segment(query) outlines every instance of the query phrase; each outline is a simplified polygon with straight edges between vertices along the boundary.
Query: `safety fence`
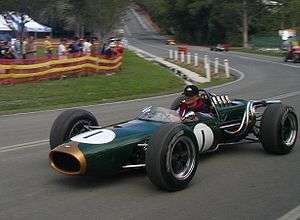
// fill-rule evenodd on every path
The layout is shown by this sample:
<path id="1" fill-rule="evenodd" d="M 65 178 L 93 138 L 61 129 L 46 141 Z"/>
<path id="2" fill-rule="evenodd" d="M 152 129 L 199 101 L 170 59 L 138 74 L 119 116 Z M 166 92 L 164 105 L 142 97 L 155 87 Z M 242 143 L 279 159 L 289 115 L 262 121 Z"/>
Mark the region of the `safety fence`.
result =
<path id="1" fill-rule="evenodd" d="M 28 60 L 19 59 L 13 60 L 0 60 L 0 84 L 13 84 L 34 81 L 38 81 L 52 79 L 58 79 L 70 76 L 74 76 L 99 73 L 110 73 L 115 71 L 119 69 L 122 64 L 123 56 L 121 55 L 110 57 L 99 55 L 72 55 L 72 57 L 66 57 L 68 56 L 60 57 L 43 58 Z"/>

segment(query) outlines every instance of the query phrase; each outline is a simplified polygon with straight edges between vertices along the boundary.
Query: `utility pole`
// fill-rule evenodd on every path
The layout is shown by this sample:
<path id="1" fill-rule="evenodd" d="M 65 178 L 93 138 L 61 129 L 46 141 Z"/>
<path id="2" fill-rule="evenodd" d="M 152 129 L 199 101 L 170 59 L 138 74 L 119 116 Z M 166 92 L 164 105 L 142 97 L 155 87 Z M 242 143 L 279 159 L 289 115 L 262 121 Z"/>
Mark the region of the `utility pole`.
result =
<path id="1" fill-rule="evenodd" d="M 22 1 L 21 2 L 21 8 L 20 12 L 21 22 L 19 25 L 20 25 L 20 45 L 21 53 L 23 57 L 24 60 L 25 58 L 23 54 L 24 48 L 24 43 L 23 41 L 25 36 L 24 34 L 25 30 L 25 26 L 26 20 L 25 22 L 26 8 L 26 1 L 24 0 Z"/>

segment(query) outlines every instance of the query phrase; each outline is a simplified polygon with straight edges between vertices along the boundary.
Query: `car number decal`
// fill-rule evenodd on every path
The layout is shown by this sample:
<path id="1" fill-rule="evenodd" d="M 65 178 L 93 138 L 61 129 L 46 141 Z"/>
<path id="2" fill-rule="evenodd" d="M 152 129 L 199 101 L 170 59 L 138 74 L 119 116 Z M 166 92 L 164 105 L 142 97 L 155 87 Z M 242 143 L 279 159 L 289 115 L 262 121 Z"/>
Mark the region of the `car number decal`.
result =
<path id="1" fill-rule="evenodd" d="M 198 123 L 194 128 L 194 133 L 196 137 L 198 144 L 200 153 L 201 152 L 208 150 L 213 144 L 214 140 L 214 135 L 212 129 L 205 124 L 201 123 Z"/>
<path id="2" fill-rule="evenodd" d="M 95 144 L 103 144 L 108 143 L 114 140 L 116 136 L 116 135 L 113 131 L 106 129 L 96 129 L 98 130 L 89 131 L 78 135 L 71 138 L 71 141 L 80 142 L 78 143 Z"/>

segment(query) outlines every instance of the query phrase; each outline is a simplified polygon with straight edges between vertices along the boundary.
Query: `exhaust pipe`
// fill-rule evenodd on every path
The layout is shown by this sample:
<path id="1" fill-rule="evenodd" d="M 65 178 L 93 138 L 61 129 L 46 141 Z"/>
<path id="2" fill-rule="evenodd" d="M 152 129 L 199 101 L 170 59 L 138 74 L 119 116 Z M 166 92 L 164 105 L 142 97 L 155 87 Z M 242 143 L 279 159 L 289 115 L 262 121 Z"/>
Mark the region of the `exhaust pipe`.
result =
<path id="1" fill-rule="evenodd" d="M 50 166 L 55 170 L 60 173 L 68 175 L 81 175 L 85 173 L 87 165 L 85 157 L 78 147 L 78 143 L 71 143 L 67 144 L 61 145 L 50 151 L 49 158 Z"/>

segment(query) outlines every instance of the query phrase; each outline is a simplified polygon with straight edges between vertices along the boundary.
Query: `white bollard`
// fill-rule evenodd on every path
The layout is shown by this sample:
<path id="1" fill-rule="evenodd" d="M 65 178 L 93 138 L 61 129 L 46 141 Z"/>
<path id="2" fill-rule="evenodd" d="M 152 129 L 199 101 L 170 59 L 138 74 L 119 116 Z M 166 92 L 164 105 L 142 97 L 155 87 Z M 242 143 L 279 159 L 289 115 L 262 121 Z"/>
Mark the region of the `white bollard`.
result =
<path id="1" fill-rule="evenodd" d="M 210 83 L 211 81 L 211 73 L 210 69 L 210 65 L 209 61 L 206 65 L 206 69 L 205 67 L 206 73 L 206 77 Z"/>
<path id="2" fill-rule="evenodd" d="M 206 70 L 208 63 L 208 55 L 204 55 L 204 67 Z"/>
<path id="3" fill-rule="evenodd" d="M 177 61 L 178 61 L 178 51 L 176 49 L 174 52 L 174 60 Z"/>
<path id="4" fill-rule="evenodd" d="M 198 67 L 199 63 L 198 55 L 196 52 L 194 55 L 194 66 L 197 67 Z"/>
<path id="5" fill-rule="evenodd" d="M 228 78 L 230 77 L 229 64 L 228 60 L 226 58 L 224 61 L 225 73 L 225 77 Z"/>
<path id="6" fill-rule="evenodd" d="M 185 61 L 185 56 L 184 52 L 179 53 L 181 54 L 181 62 L 184 63 Z"/>
<path id="7" fill-rule="evenodd" d="M 169 50 L 169 59 L 171 59 L 172 61 L 173 57 L 173 50 Z"/>
<path id="8" fill-rule="evenodd" d="M 190 51 L 187 55 L 187 64 L 191 64 L 191 54 Z"/>
<path id="9" fill-rule="evenodd" d="M 214 73 L 217 74 L 219 73 L 219 59 L 217 58 L 215 58 L 214 68 L 215 67 L 214 69 Z"/>

